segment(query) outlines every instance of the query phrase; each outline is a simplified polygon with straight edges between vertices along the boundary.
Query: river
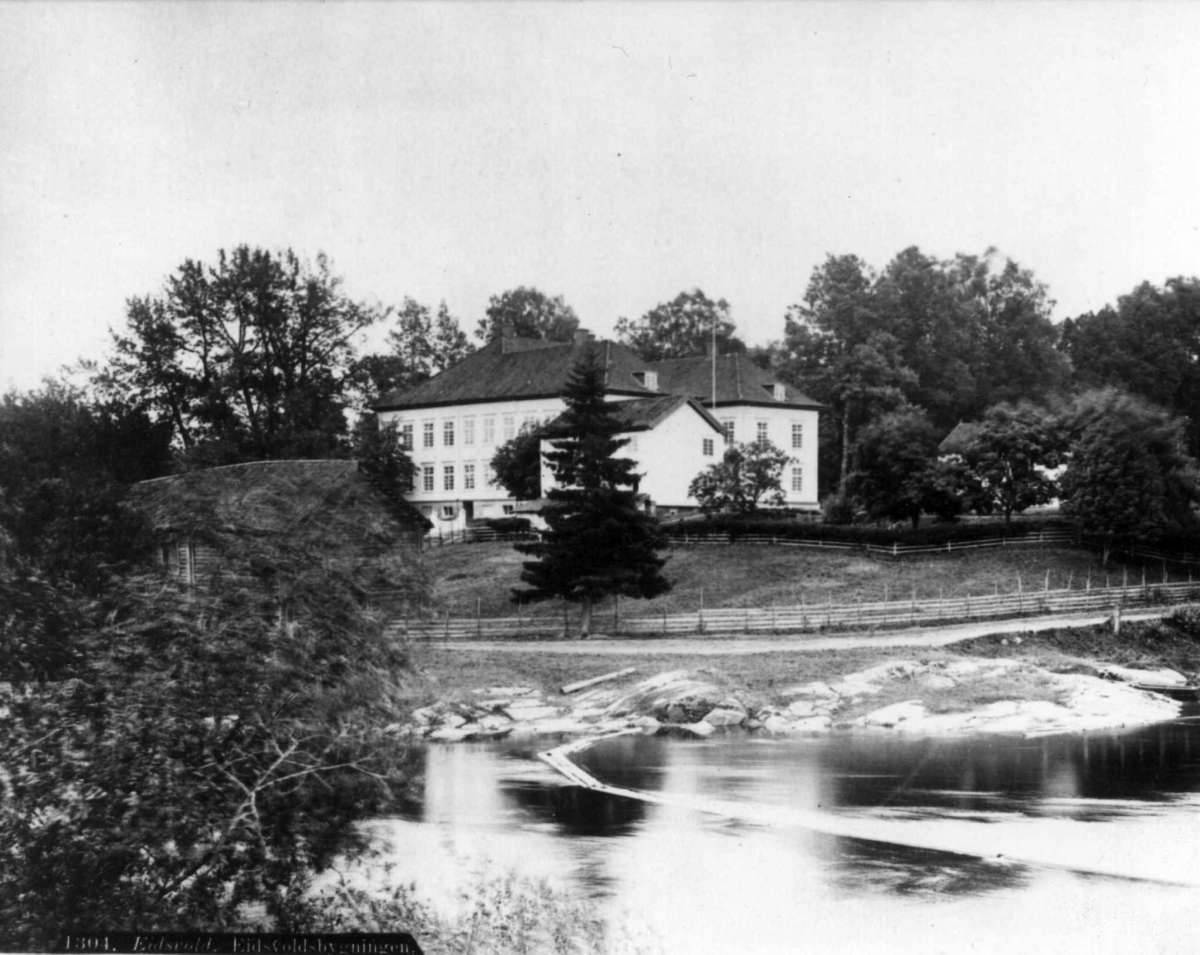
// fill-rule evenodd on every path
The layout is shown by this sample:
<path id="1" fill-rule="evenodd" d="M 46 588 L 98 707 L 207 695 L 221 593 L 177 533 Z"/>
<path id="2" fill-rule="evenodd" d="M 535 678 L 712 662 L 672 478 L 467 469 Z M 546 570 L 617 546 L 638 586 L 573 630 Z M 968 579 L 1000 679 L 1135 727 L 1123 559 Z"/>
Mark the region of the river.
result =
<path id="1" fill-rule="evenodd" d="M 1200 724 L 1187 719 L 1130 732 L 1022 739 L 912 740 L 875 734 L 784 740 L 741 735 L 701 741 L 632 735 L 603 741 L 574 760 L 605 783 L 650 794 L 656 803 L 606 795 L 568 785 L 538 760 L 532 744 L 430 746 L 425 753 L 424 792 L 410 813 L 373 823 L 394 864 L 394 878 L 415 879 L 422 894 L 449 911 L 474 879 L 508 872 L 543 879 L 597 903 L 613 920 L 667 951 L 794 952 L 1195 952 L 1200 945 Z"/>

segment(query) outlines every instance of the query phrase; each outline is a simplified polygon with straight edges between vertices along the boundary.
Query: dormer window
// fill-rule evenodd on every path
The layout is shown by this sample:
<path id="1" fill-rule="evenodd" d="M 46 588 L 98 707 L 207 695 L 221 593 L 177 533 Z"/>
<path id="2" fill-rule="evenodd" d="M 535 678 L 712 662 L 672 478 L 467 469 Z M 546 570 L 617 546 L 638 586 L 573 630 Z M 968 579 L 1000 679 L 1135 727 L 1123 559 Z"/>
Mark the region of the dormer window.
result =
<path id="1" fill-rule="evenodd" d="M 773 397 L 775 401 L 782 402 L 786 400 L 786 389 L 785 385 L 776 382 L 773 386 Z"/>
<path id="2" fill-rule="evenodd" d="M 649 390 L 654 391 L 659 391 L 658 375 L 656 371 L 648 370 L 633 373 L 639 383 Z"/>

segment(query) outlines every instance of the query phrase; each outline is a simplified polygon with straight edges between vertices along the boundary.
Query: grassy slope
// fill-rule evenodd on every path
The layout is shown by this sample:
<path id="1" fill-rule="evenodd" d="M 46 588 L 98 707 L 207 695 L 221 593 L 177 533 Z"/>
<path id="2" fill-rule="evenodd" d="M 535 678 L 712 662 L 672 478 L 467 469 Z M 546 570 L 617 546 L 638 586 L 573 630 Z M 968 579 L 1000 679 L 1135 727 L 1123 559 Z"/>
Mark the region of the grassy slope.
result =
<path id="1" fill-rule="evenodd" d="M 895 560 L 758 545 L 704 545 L 670 550 L 665 572 L 674 585 L 671 593 L 650 601 L 624 601 L 621 613 L 694 612 L 703 600 L 705 607 L 730 607 L 863 602 L 917 598 L 1016 592 L 1019 576 L 1025 591 L 1044 588 L 1049 570 L 1051 588 L 1083 587 L 1090 573 L 1094 586 L 1104 586 L 1106 572 L 1090 552 L 1076 549 L 1035 547 L 976 551 L 952 555 Z M 452 545 L 425 553 L 431 579 L 435 581 L 434 600 L 438 613 L 471 616 L 478 607 L 484 616 L 512 616 L 518 611 L 508 598 L 512 589 L 520 585 L 519 574 L 524 557 L 504 543 Z M 522 613 L 559 615 L 562 607 L 557 601 L 524 607 Z M 1111 583 L 1121 584 L 1124 567 L 1115 563 L 1106 570 Z M 1141 566 L 1128 568 L 1130 582 L 1141 582 Z M 1161 579 L 1161 569 L 1150 568 L 1148 579 Z"/>

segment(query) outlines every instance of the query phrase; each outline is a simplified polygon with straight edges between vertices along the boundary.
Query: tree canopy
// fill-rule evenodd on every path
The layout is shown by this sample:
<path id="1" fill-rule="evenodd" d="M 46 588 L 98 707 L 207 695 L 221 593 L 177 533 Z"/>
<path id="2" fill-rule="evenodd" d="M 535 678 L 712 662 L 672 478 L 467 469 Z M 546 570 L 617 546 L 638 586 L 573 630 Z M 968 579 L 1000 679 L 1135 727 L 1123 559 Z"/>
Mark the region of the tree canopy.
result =
<path id="1" fill-rule="evenodd" d="M 513 591 L 515 600 L 542 600 L 558 597 L 581 605 L 580 634 L 589 636 L 592 606 L 597 600 L 613 594 L 644 599 L 666 592 L 671 585 L 660 573 L 665 560 L 657 552 L 667 544 L 655 520 L 639 508 L 634 490 L 637 478 L 633 460 L 614 456 L 628 441 L 616 437 L 621 428 L 604 397 L 604 370 L 595 354 L 589 352 L 572 370 L 563 396 L 567 407 L 556 424 L 546 458 L 557 484 L 544 495 L 548 502 L 541 513 L 548 526 L 540 541 L 516 545 L 517 550 L 536 559 L 524 563 L 521 579 L 529 587 Z"/>
<path id="2" fill-rule="evenodd" d="M 398 311 L 388 338 L 390 351 L 362 356 L 352 365 L 352 379 L 361 396 L 358 404 L 365 405 L 378 396 L 391 391 L 411 388 L 425 381 L 466 357 L 473 349 L 457 318 L 451 314 L 444 300 L 439 304 L 435 316 L 429 307 L 407 296 Z"/>
<path id="3" fill-rule="evenodd" d="M 862 429 L 855 447 L 855 466 L 847 481 L 847 490 L 875 519 L 908 520 L 916 528 L 923 512 L 945 513 L 951 505 L 946 473 L 937 460 L 938 432 L 923 412 L 913 408 L 902 408 L 880 416 Z"/>
<path id="4" fill-rule="evenodd" d="M 1046 472 L 1058 466 L 1061 460 L 1062 438 L 1054 417 L 1047 409 L 1026 402 L 1014 405 L 1000 404 L 989 409 L 977 425 L 961 454 L 971 479 L 973 504 L 984 513 L 1000 512 L 1009 524 L 1012 515 L 1034 505 L 1050 503 L 1057 491 L 1057 484 Z"/>
<path id="5" fill-rule="evenodd" d="M 730 305 L 725 299 L 711 300 L 699 288 L 681 292 L 671 301 L 658 304 L 635 321 L 623 317 L 618 320 L 615 327 L 618 339 L 636 351 L 646 361 L 703 355 L 711 346 L 714 332 L 719 353 L 744 352 L 747 346 L 735 335 L 735 325 L 730 316 Z"/>
<path id="6" fill-rule="evenodd" d="M 509 441 L 498 447 L 490 463 L 494 478 L 493 484 L 502 488 L 512 497 L 518 500 L 537 500 L 541 495 L 541 473 L 542 465 L 541 444 L 544 433 L 543 426 L 523 425 L 518 433 Z"/>
<path id="7" fill-rule="evenodd" d="M 511 336 L 569 342 L 580 325 L 577 315 L 561 296 L 551 297 L 531 286 L 520 286 L 491 297 L 484 318 L 480 319 L 475 334 L 480 341 L 489 342 L 501 337 Z"/>
<path id="8" fill-rule="evenodd" d="M 698 501 L 704 512 L 731 511 L 744 514 L 754 513 L 763 505 L 781 506 L 785 501 L 781 483 L 784 468 L 794 459 L 770 442 L 764 440 L 727 447 L 720 462 L 711 465 L 694 478 L 689 487 L 688 494 Z"/>
<path id="9" fill-rule="evenodd" d="M 383 316 L 383 310 L 348 299 L 323 253 L 311 267 L 290 250 L 271 252 L 242 245 L 229 252 L 219 251 L 215 266 L 188 259 L 168 280 L 161 295 L 129 299 L 125 328 L 114 335 L 115 352 L 99 378 L 108 395 L 127 397 L 156 420 L 169 422 L 175 439 L 193 461 L 211 463 L 278 457 L 318 457 L 346 453 L 346 410 L 355 336 Z"/>

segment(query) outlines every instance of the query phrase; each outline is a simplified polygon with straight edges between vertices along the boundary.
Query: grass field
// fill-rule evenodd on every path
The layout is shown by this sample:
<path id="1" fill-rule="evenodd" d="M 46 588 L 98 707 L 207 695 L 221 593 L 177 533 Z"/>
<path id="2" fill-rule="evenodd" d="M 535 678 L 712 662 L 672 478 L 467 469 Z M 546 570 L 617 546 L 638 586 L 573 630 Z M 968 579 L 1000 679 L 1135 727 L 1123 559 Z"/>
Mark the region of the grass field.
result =
<path id="1" fill-rule="evenodd" d="M 1143 567 L 1112 563 L 1104 569 L 1094 553 L 1075 548 L 1035 547 L 970 551 L 920 558 L 887 559 L 841 552 L 823 552 L 760 545 L 739 544 L 678 547 L 669 551 L 665 574 L 673 583 L 672 592 L 650 601 L 623 601 L 621 614 L 692 612 L 701 607 L 763 607 L 805 604 L 873 602 L 1017 592 L 1019 586 L 1026 591 L 1052 588 L 1099 586 L 1121 584 L 1127 572 L 1129 583 L 1141 582 Z M 458 616 L 514 616 L 518 612 L 509 595 L 518 585 L 523 556 L 506 543 L 458 544 L 428 551 L 424 554 L 434 587 L 433 600 L 436 613 Z M 522 615 L 561 615 L 561 603 L 552 601 L 521 607 Z M 1145 570 L 1150 581 L 1162 581 L 1162 567 L 1154 566 Z M 598 615 L 612 611 L 610 603 L 597 608 Z"/>

